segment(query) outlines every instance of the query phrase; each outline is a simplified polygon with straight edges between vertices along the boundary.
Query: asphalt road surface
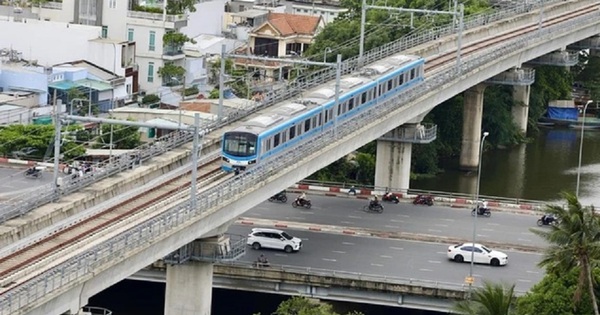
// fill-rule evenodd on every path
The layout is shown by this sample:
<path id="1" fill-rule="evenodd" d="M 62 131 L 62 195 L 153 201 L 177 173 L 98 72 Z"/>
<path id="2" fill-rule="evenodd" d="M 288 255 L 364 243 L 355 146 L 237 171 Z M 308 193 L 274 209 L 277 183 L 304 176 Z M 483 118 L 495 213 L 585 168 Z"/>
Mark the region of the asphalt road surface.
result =
<path id="1" fill-rule="evenodd" d="M 52 169 L 47 169 L 41 178 L 25 178 L 24 173 L 28 167 L 0 167 L 0 199 L 9 199 L 23 193 L 30 192 L 35 193 L 35 189 L 38 187 L 52 182 Z M 60 173 L 61 177 L 64 174 Z"/>
<path id="2" fill-rule="evenodd" d="M 431 235 L 452 237 L 471 240 L 473 232 L 473 218 L 470 213 L 471 209 L 452 208 L 444 206 L 416 206 L 411 203 L 384 203 L 384 213 L 367 213 L 361 209 L 369 201 L 352 198 L 344 198 L 309 195 L 313 205 L 311 209 L 293 208 L 290 201 L 297 196 L 288 193 L 289 200 L 286 204 L 265 202 L 246 212 L 243 217 L 310 223 L 348 227 L 375 229 L 384 231 L 417 233 Z M 477 217 L 476 240 L 482 243 L 489 241 L 540 247 L 546 246 L 546 242 L 531 232 L 530 228 L 537 228 L 536 223 L 538 216 L 496 211 L 492 210 L 491 218 Z"/>
<path id="3" fill-rule="evenodd" d="M 456 263 L 447 259 L 447 245 L 398 240 L 363 237 L 317 232 L 288 230 L 289 233 L 303 240 L 303 247 L 299 252 L 287 254 L 285 252 L 265 249 L 253 250 L 248 246 L 246 255 L 240 260 L 250 262 L 255 261 L 261 253 L 266 255 L 271 264 L 306 267 L 412 279 L 426 280 L 447 283 L 462 284 L 470 269 L 470 263 Z M 544 276 L 544 272 L 536 266 L 541 258 L 541 254 L 507 251 L 503 251 L 509 255 L 509 264 L 501 267 L 493 267 L 485 265 L 475 265 L 473 272 L 477 285 L 481 285 L 482 279 L 516 285 L 515 289 L 522 292 L 527 291 Z M 230 227 L 229 233 L 246 235 L 250 232 L 251 227 L 235 225 Z"/>

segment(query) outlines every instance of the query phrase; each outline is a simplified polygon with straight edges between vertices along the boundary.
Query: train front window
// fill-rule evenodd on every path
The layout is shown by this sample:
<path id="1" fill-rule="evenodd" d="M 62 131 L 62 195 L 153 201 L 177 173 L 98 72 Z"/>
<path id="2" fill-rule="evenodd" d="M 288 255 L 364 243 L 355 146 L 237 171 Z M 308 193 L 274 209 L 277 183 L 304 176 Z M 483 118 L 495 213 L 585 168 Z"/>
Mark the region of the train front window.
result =
<path id="1" fill-rule="evenodd" d="M 235 132 L 231 132 L 226 134 L 224 141 L 223 149 L 224 153 L 235 156 L 242 157 L 246 157 L 251 156 L 256 154 L 256 148 L 257 136 L 253 134 Z"/>

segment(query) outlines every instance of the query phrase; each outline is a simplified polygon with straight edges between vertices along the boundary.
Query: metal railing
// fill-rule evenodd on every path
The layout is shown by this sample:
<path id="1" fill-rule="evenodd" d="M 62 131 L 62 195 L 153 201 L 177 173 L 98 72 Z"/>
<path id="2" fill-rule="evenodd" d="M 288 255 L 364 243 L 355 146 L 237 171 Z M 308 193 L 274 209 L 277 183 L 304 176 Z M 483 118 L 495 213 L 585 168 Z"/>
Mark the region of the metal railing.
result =
<path id="1" fill-rule="evenodd" d="M 87 313 L 91 315 L 111 315 L 113 314 L 111 310 L 105 308 L 99 307 L 90 306 L 86 306 L 81 309 L 84 314 Z"/>
<path id="2" fill-rule="evenodd" d="M 84 253 L 79 254 L 15 287 L 0 296 L 0 315 L 5 315 L 26 307 L 42 298 L 49 299 L 59 292 L 59 288 L 81 283 L 108 269 L 115 264 L 150 247 L 158 241 L 174 235 L 181 229 L 191 226 L 215 210 L 223 207 L 260 188 L 266 183 L 276 179 L 295 165 L 307 160 L 315 152 L 321 152 L 325 148 L 332 146 L 342 137 L 351 138 L 367 126 L 414 101 L 419 98 L 432 95 L 442 88 L 457 82 L 460 78 L 459 74 L 469 73 L 494 64 L 526 48 L 548 41 L 557 36 L 568 33 L 580 26 L 598 23 L 600 16 L 600 10 L 584 15 L 507 42 L 503 47 L 491 47 L 465 59 L 460 69 L 453 68 L 442 71 L 434 77 L 427 78 L 423 84 L 406 90 L 391 98 L 357 114 L 350 120 L 341 121 L 334 129 L 327 130 L 274 157 L 265 160 L 250 170 L 199 193 L 196 198 L 197 207 L 192 208 L 189 203 L 181 203 L 132 228 L 96 245 Z"/>
<path id="3" fill-rule="evenodd" d="M 107 177 L 118 173 L 131 167 L 136 162 L 127 162 L 122 158 L 117 158 L 118 163 L 109 163 L 99 168 L 101 171 L 99 175 L 89 174 L 81 178 L 68 180 L 58 192 L 54 190 L 52 184 L 39 187 L 40 193 L 33 197 L 29 194 L 25 194 L 4 202 L 0 203 L 0 223 L 16 217 L 21 216 L 38 207 L 56 200 L 61 196 L 71 193 Z M 237 109 L 227 109 L 223 120 L 206 125 L 203 129 L 208 132 L 229 124 L 270 106 L 296 96 L 302 96 L 302 92 L 335 80 L 337 70 L 330 68 L 326 68 L 305 75 L 290 83 L 285 88 L 266 93 L 264 100 L 260 103 L 248 100 L 245 105 Z M 373 49 L 365 54 L 364 59 L 365 63 L 371 63 L 413 47 L 456 33 L 458 29 L 454 24 L 448 26 L 416 31 L 397 40 Z M 514 7 L 491 13 L 484 13 L 467 17 L 464 23 L 464 31 L 473 28 L 528 12 L 541 6 L 561 2 L 561 0 L 531 1 L 527 4 L 518 4 Z M 191 141 L 193 136 L 188 133 L 182 140 L 173 142 L 166 140 L 166 144 L 159 148 L 154 145 L 148 144 L 138 148 L 141 162 Z M 357 56 L 343 61 L 340 74 L 344 75 L 353 72 L 359 65 L 359 58 Z M 162 20 L 162 14 L 133 11 L 128 11 L 128 17 L 156 19 Z M 173 16 L 167 15 L 167 20 L 175 18 Z"/>
<path id="4" fill-rule="evenodd" d="M 181 264 L 191 260 L 192 261 L 214 262 L 231 261 L 238 259 L 246 253 L 246 244 L 247 238 L 240 235 L 230 234 L 226 234 L 228 238 L 226 242 L 220 243 L 201 240 L 196 240 L 185 245 L 163 258 L 164 263 L 169 264 Z"/>
<path id="5" fill-rule="evenodd" d="M 161 13 L 154 13 L 139 11 L 128 11 L 127 13 L 127 17 L 132 18 L 136 18 L 148 20 L 158 21 L 162 21 L 163 19 L 163 14 Z M 187 20 L 187 16 L 184 14 L 172 15 L 174 14 L 167 14 L 166 17 L 166 22 L 188 21 Z"/>
<path id="6" fill-rule="evenodd" d="M 291 274 L 331 278 L 360 281 L 369 281 L 394 285 L 416 286 L 425 288 L 451 290 L 467 293 L 469 286 L 465 284 L 418 279 L 414 278 L 401 277 L 344 271 L 289 265 L 278 265 L 270 264 L 270 266 L 266 271 L 276 271 Z M 247 262 L 234 261 L 230 262 L 216 264 L 221 266 L 247 270 L 256 270 L 251 263 Z M 517 296 L 524 295 L 526 291 L 515 291 Z M 215 273 L 227 275 L 218 269 Z M 265 272 L 265 269 L 260 269 L 261 272 Z M 240 276 L 237 272 L 235 275 Z"/>

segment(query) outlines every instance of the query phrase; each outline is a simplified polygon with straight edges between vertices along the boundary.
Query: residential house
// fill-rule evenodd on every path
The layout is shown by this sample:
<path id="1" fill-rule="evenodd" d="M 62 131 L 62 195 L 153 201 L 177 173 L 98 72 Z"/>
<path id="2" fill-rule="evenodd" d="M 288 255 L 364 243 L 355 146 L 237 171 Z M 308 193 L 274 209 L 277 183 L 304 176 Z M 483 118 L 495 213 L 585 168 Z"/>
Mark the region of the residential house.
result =
<path id="1" fill-rule="evenodd" d="M 265 22 L 253 29 L 249 36 L 249 47 L 250 53 L 260 56 L 279 58 L 292 58 L 301 56 L 309 48 L 313 41 L 315 36 L 323 29 L 324 23 L 321 17 L 283 13 L 269 13 Z M 292 64 L 270 61 L 250 60 L 242 58 L 238 58 L 234 61 L 236 65 L 256 70 L 269 81 L 278 80 L 282 78 L 287 78 L 289 70 L 294 66 Z"/>
<path id="2" fill-rule="evenodd" d="M 292 7 L 292 13 L 297 14 L 304 15 L 317 16 L 321 16 L 325 25 L 332 22 L 341 14 L 348 12 L 348 9 L 337 6 L 316 5 L 306 4 L 293 4 Z"/>

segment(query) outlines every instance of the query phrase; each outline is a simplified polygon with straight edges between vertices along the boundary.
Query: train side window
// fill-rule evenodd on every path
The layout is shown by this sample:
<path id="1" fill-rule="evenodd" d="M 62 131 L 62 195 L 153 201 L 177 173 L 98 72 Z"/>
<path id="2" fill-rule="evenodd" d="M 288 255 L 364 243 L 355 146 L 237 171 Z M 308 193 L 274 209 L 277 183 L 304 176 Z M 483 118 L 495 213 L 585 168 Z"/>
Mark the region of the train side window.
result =
<path id="1" fill-rule="evenodd" d="M 348 102 L 348 109 L 349 111 L 353 109 L 354 107 L 354 98 L 351 98 Z"/>
<path id="2" fill-rule="evenodd" d="M 393 81 L 391 78 L 387 83 L 387 91 L 391 91 L 393 88 Z"/>
<path id="3" fill-rule="evenodd" d="M 273 137 L 274 141 L 273 145 L 274 149 L 276 147 L 280 144 L 280 134 L 277 134 Z"/>
<path id="4" fill-rule="evenodd" d="M 333 120 L 334 119 L 333 110 L 334 109 L 330 109 L 328 110 L 329 114 L 330 120 Z"/>
<path id="5" fill-rule="evenodd" d="M 415 72 L 416 72 L 414 68 L 412 70 L 411 68 L 411 73 L 410 77 L 411 76 L 410 78 L 411 80 L 415 78 Z"/>
<path id="6" fill-rule="evenodd" d="M 295 126 L 292 126 L 289 130 L 289 138 L 290 140 L 294 139 L 295 136 L 295 132 L 296 130 Z"/>
<path id="7" fill-rule="evenodd" d="M 310 130 L 310 119 L 306 119 L 308 120 L 305 120 L 304 125 L 304 132 L 306 132 Z"/>
<path id="8" fill-rule="evenodd" d="M 374 87 L 372 91 L 373 98 L 371 99 L 376 99 L 378 96 L 377 91 L 377 87 Z"/>
<path id="9" fill-rule="evenodd" d="M 402 73 L 399 77 L 399 85 L 402 85 L 404 82 L 404 77 L 405 73 Z"/>
<path id="10" fill-rule="evenodd" d="M 365 104 L 367 100 L 367 92 L 363 92 L 361 95 L 361 101 L 359 105 Z"/>

